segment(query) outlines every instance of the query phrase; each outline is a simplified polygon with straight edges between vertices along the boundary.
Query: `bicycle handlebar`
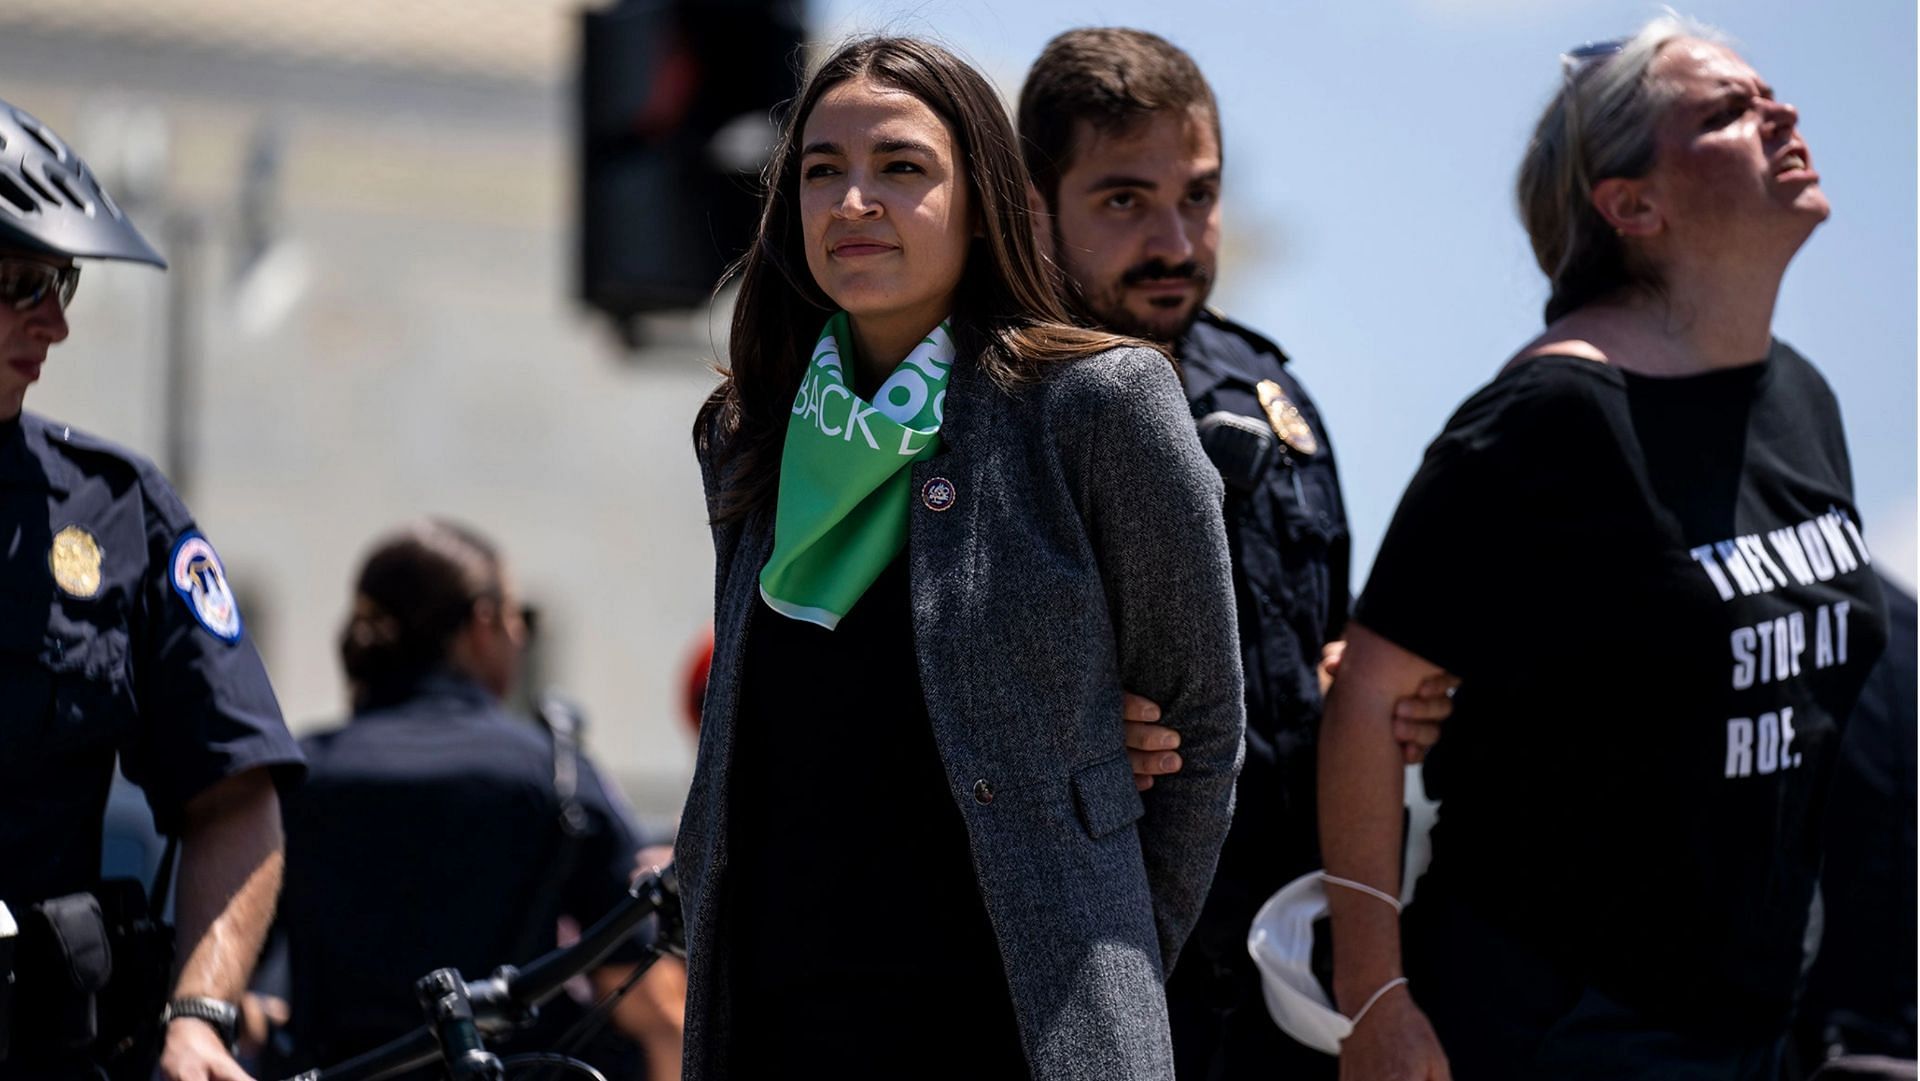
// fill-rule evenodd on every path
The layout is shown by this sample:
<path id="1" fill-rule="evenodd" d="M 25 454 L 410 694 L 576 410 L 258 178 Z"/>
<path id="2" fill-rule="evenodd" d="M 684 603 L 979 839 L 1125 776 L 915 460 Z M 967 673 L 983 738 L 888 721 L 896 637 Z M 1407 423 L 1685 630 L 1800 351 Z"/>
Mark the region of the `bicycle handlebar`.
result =
<path id="1" fill-rule="evenodd" d="M 636 878 L 626 899 L 583 933 L 577 943 L 549 952 L 518 969 L 505 965 L 483 980 L 467 983 L 451 970 L 436 970 L 420 982 L 453 980 L 465 986 L 462 998 L 471 1005 L 470 1024 L 489 1037 L 509 1033 L 530 1023 L 539 1007 L 557 994 L 567 981 L 599 965 L 620 946 L 640 923 L 658 912 L 662 921 L 660 939 L 669 950 L 678 943 L 678 886 L 672 863 Z M 445 1058 L 439 1018 L 429 1024 L 353 1058 L 326 1069 L 306 1071 L 286 1081 L 380 1081 Z"/>
<path id="2" fill-rule="evenodd" d="M 294 1076 L 286 1081 L 378 1081 L 439 1061 L 443 1055 L 437 1035 L 433 1027 L 423 1026 L 395 1040 L 332 1067 L 309 1070 Z"/>
<path id="3" fill-rule="evenodd" d="M 512 1009 L 531 1011 L 553 997 L 569 979 L 597 966 L 616 950 L 640 923 L 657 911 L 678 914 L 678 886 L 672 863 L 637 878 L 630 888 L 629 897 L 583 933 L 576 943 L 538 958 L 519 970 L 504 968 L 486 982 L 499 984 L 500 1004 Z M 482 990 L 476 987 L 474 997 L 476 1009 L 482 1004 Z"/>

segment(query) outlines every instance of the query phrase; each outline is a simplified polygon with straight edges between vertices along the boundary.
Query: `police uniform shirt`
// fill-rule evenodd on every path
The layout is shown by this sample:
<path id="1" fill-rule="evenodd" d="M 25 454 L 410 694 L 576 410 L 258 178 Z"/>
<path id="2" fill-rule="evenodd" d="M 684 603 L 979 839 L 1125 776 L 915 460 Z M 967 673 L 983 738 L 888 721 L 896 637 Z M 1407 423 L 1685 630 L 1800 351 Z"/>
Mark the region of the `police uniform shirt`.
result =
<path id="1" fill-rule="evenodd" d="M 145 791 L 160 830 L 177 832 L 186 803 L 216 782 L 252 768 L 269 767 L 283 786 L 299 778 L 302 758 L 283 722 L 260 658 L 246 635 L 218 556 L 153 464 L 116 446 L 25 412 L 0 424 L 0 899 L 18 904 L 91 888 L 99 874 L 102 820 L 117 751 L 127 776 Z"/>
<path id="2" fill-rule="evenodd" d="M 555 946 L 560 913 L 589 927 L 626 898 L 641 841 L 627 804 L 583 755 L 575 796 L 584 815 L 582 832 L 561 864 L 560 796 L 555 786 L 553 741 L 535 721 L 509 713 L 479 684 L 446 670 L 423 677 L 403 698 L 357 713 L 346 726 L 304 738 L 310 776 L 286 801 L 287 873 L 277 921 L 288 943 L 293 1041 L 300 1068 L 326 1066 L 414 1028 L 425 1021 L 412 985 L 434 968 L 450 966 L 473 978 L 504 964 L 521 964 Z M 631 947 L 614 960 L 637 959 Z"/>
<path id="3" fill-rule="evenodd" d="M 1250 476 L 1245 456 L 1228 457 L 1203 433 L 1203 442 L 1227 482 L 1226 516 L 1246 688 L 1248 748 L 1232 827 L 1195 944 L 1210 954 L 1245 962 L 1244 932 L 1256 907 L 1287 881 L 1319 866 L 1315 828 L 1315 749 L 1322 704 L 1317 672 L 1323 646 L 1342 635 L 1349 608 L 1349 533 L 1327 428 L 1305 389 L 1289 370 L 1287 356 L 1269 340 L 1210 311 L 1204 311 L 1176 347 L 1195 421 L 1223 411 L 1244 419 L 1263 433 L 1270 449 Z M 1271 410 L 1262 403 L 1262 383 L 1278 388 L 1282 398 Z"/>
<path id="4" fill-rule="evenodd" d="M 1539 357 L 1513 368 L 1466 401 L 1436 440 L 1396 512 L 1354 617 L 1370 629 L 1463 678 L 1454 715 L 1426 767 L 1428 789 L 1442 801 L 1430 869 L 1409 912 L 1409 973 L 1423 1002 L 1468 1004 L 1486 1018 L 1552 1010 L 1585 985 L 1678 1032 L 1721 1027 L 1761 1036 L 1783 1024 L 1801 974 L 1804 925 L 1820 861 L 1820 830 L 1841 727 L 1886 638 L 1882 597 L 1862 535 L 1838 410 L 1825 381 L 1793 350 L 1777 342 L 1764 362 L 1681 378 L 1650 378 L 1576 357 Z M 1430 898 L 1470 912 L 1555 966 L 1567 983 L 1497 985 L 1468 965 L 1421 973 L 1420 911 Z M 1471 954 L 1458 927 L 1425 936 Z M 1450 1022 L 1434 1015 L 1444 1044 Z"/>

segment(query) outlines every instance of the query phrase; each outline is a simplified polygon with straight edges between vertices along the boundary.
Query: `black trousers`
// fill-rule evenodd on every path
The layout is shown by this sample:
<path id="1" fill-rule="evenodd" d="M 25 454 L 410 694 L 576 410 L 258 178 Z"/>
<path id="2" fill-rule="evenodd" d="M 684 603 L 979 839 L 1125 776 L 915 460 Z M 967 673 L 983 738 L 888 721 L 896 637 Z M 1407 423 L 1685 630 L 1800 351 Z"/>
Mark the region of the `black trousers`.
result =
<path id="1" fill-rule="evenodd" d="M 982 966 L 943 965 L 916 972 L 893 966 L 856 965 L 824 948 L 815 964 L 772 967 L 741 957 L 730 943 L 725 945 L 731 1040 L 716 1051 L 721 1075 L 737 1081 L 777 1081 L 788 1078 L 829 1077 L 840 1081 L 1021 1081 L 1030 1076 L 1005 978 L 998 975 L 997 954 Z"/>
<path id="2" fill-rule="evenodd" d="M 1543 958 L 1457 901 L 1427 895 L 1423 894 L 1405 913 L 1405 956 L 1410 991 L 1433 1024 L 1448 1056 L 1452 1075 L 1465 1081 L 1783 1081 L 1788 1075 L 1789 1049 L 1786 1031 L 1741 1037 L 1681 1032 L 1592 987 L 1570 979 Z"/>
<path id="3" fill-rule="evenodd" d="M 1334 1081 L 1338 1071 L 1337 1059 L 1296 1042 L 1278 1027 L 1267 1011 L 1256 966 L 1243 948 L 1235 955 L 1212 956 L 1191 944 L 1182 954 L 1166 987 L 1177 1079 L 1185 1081 Z"/>
<path id="4" fill-rule="evenodd" d="M 38 1056 L 14 1056 L 5 1061 L 0 1061 L 0 1081 L 107 1081 L 107 1073 L 82 1051 L 66 1055 Z"/>

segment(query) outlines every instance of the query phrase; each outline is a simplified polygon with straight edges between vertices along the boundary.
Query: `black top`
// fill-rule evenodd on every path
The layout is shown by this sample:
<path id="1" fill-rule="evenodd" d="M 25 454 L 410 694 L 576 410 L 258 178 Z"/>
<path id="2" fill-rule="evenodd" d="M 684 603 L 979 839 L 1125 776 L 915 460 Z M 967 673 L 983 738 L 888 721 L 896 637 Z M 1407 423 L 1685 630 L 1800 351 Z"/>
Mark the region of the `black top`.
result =
<path id="1" fill-rule="evenodd" d="M 169 485 L 151 463 L 118 447 L 30 413 L 0 423 L 0 749 L 0 899 L 14 905 L 86 889 L 99 877 L 102 821 L 117 751 L 127 776 L 144 790 L 160 829 L 176 831 L 186 802 L 219 780 L 258 767 L 270 767 L 283 786 L 299 779 L 301 755 L 283 722 L 263 666 L 245 630 L 219 559 Z"/>
<path id="2" fill-rule="evenodd" d="M 1816 1064 L 1834 1042 L 1850 1053 L 1914 1058 L 1916 990 L 1911 966 L 1903 962 L 1920 952 L 1916 931 L 1916 896 L 1920 889 L 1916 867 L 1916 669 L 1916 599 L 1883 577 L 1882 584 L 1889 608 L 1890 644 L 1870 676 L 1844 734 L 1826 835 L 1827 844 L 1821 882 L 1824 933 L 1796 1026 L 1804 1035 L 1802 1049 L 1817 1052 Z"/>
<path id="3" fill-rule="evenodd" d="M 1802 959 L 1802 935 L 1819 860 L 1822 813 L 1842 723 L 1885 640 L 1881 595 L 1861 536 L 1838 410 L 1829 388 L 1801 356 L 1778 342 L 1765 362 L 1674 380 L 1643 377 L 1587 360 L 1550 356 L 1522 363 L 1466 401 L 1434 443 L 1396 513 L 1354 618 L 1463 679 L 1454 714 L 1426 769 L 1429 791 L 1442 801 L 1431 872 L 1420 890 L 1449 891 L 1564 966 L 1574 976 L 1676 1026 L 1731 1024 L 1773 1029 L 1789 1009 Z"/>
<path id="4" fill-rule="evenodd" d="M 727 1053 L 736 1076 L 759 1077 L 825 1071 L 836 1077 L 1015 1077 L 1025 1073 L 1000 953 L 979 893 L 966 833 L 938 755 L 918 673 L 908 606 L 907 560 L 896 559 L 833 631 L 783 617 L 761 603 L 754 612 L 746 646 L 734 757 L 724 938 L 733 980 L 733 1029 L 745 1038 Z"/>
<path id="5" fill-rule="evenodd" d="M 1289 367 L 1287 356 L 1271 341 L 1210 311 L 1204 311 L 1177 346 L 1187 395 L 1196 421 L 1222 411 L 1252 420 L 1269 439 L 1264 467 L 1246 476 L 1247 460 L 1219 440 L 1202 442 L 1227 481 L 1226 517 L 1247 703 L 1247 754 L 1237 787 L 1235 816 L 1206 905 L 1185 955 L 1206 963 L 1251 968 L 1244 940 L 1256 908 L 1285 883 L 1320 866 L 1315 825 L 1315 751 L 1322 706 L 1317 670 L 1324 644 L 1341 637 L 1348 614 L 1350 539 L 1331 441 L 1315 405 Z M 1274 430 L 1257 390 L 1262 381 L 1276 382 L 1315 436 L 1311 453 L 1289 446 Z"/>
<path id="6" fill-rule="evenodd" d="M 482 687 L 458 675 L 431 675 L 402 703 L 356 715 L 346 727 L 304 739 L 311 770 L 307 783 L 286 802 L 287 868 L 278 925 L 287 940 L 293 1037 L 298 1067 L 328 1065 L 421 1025 L 425 1018 L 412 992 L 414 982 L 436 967 L 451 966 L 473 979 L 555 947 L 557 917 L 564 912 L 587 926 L 614 907 L 625 896 L 639 843 L 626 803 L 583 761 L 576 794 L 588 821 L 565 872 L 557 868 L 560 804 L 554 786 L 552 741 L 536 722 L 507 713 Z M 566 877 L 557 892 L 545 884 L 558 873 Z"/>

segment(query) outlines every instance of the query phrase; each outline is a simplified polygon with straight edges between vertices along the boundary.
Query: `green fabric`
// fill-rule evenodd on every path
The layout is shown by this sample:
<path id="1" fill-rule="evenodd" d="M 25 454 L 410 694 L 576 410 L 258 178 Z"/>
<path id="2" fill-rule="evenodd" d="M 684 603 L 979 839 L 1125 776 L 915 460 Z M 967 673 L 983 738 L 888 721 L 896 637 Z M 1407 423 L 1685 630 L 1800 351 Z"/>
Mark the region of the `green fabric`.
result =
<path id="1" fill-rule="evenodd" d="M 911 464 L 937 451 L 947 381 L 955 356 L 950 327 L 944 320 L 906 357 L 879 389 L 871 405 L 854 394 L 845 377 L 843 359 L 854 355 L 847 313 L 839 312 L 824 327 L 794 402 L 782 454 L 773 552 L 759 579 L 764 602 L 782 615 L 833 629 L 905 546 L 911 494 Z"/>

